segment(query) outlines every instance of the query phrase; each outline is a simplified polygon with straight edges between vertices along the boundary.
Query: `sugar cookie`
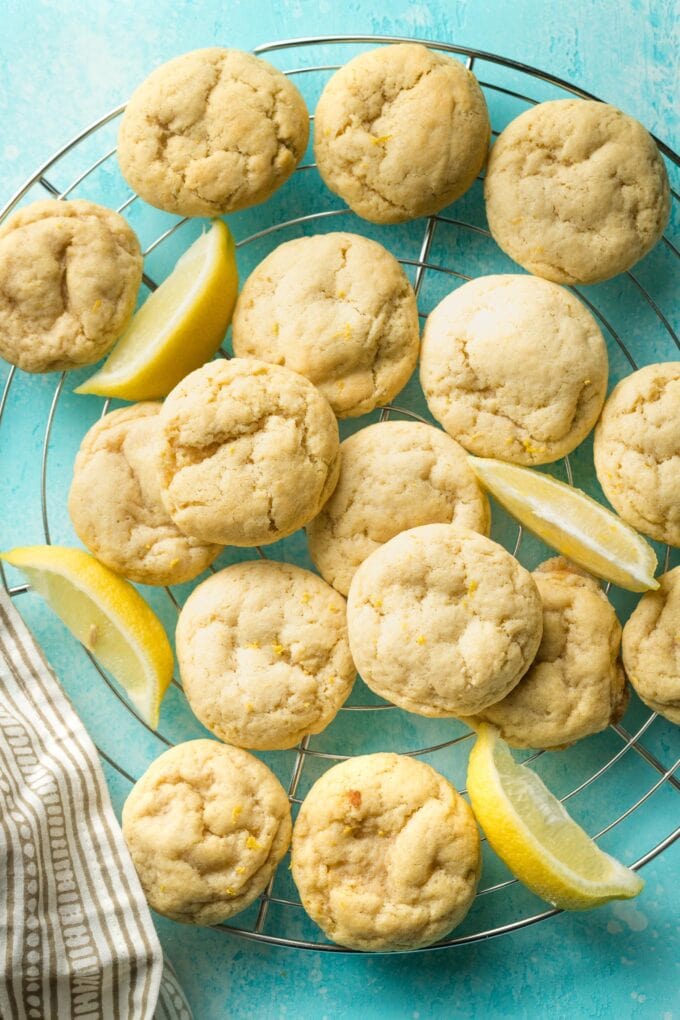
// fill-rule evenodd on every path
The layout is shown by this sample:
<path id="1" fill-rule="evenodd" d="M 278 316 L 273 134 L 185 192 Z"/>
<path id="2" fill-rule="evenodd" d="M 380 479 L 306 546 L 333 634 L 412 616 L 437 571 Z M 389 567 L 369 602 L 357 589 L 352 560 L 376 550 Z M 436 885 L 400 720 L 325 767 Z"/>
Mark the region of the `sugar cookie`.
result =
<path id="1" fill-rule="evenodd" d="M 606 401 L 594 438 L 594 458 L 597 477 L 608 500 L 624 520 L 645 534 L 659 541 L 680 547 L 680 361 L 645 366 L 619 382 Z"/>
<path id="2" fill-rule="evenodd" d="M 304 801 L 294 827 L 292 851 L 292 873 L 305 909 L 331 940 L 358 950 L 384 951 L 410 950 L 433 943 L 461 922 L 472 904 L 481 869 L 479 835 L 471 808 L 444 777 L 422 761 L 388 752 L 353 758 L 329 769 L 313 786 Z"/>
<path id="3" fill-rule="evenodd" d="M 369 426 L 352 435 L 341 444 L 341 469 L 337 486 L 320 513 L 306 528 L 310 553 L 322 576 L 345 596 L 356 569 L 374 550 L 400 532 L 428 523 L 449 523 L 487 534 L 490 522 L 488 501 L 468 463 L 463 449 L 441 430 L 422 423 L 409 421 L 389 421 Z"/>
<path id="4" fill-rule="evenodd" d="M 599 732 L 620 719 L 628 702 L 628 694 L 620 658 L 621 627 L 612 606 L 596 580 L 561 558 L 553 558 L 543 563 L 533 573 L 543 604 L 543 636 L 536 658 L 518 684 L 504 699 L 482 711 L 479 717 L 496 725 L 504 739 L 513 746 L 548 749 L 561 748 L 591 734 Z"/>
<path id="5" fill-rule="evenodd" d="M 118 158 L 124 178 L 145 201 L 166 211 L 185 216 L 214 216 L 262 203 L 290 177 L 304 153 L 308 140 L 309 120 L 304 100 L 295 85 L 281 72 L 265 61 L 242 51 L 215 47 L 188 52 L 158 67 L 133 93 L 122 118 L 118 140 Z"/>
<path id="6" fill-rule="evenodd" d="M 377 223 L 397 223 L 438 212 L 469 189 L 485 163 L 490 136 L 490 124 L 484 96 L 475 77 L 461 62 L 436 53 L 419 44 L 407 43 L 379 48 L 357 56 L 334 74 L 325 87 L 316 108 L 314 151 L 319 171 L 327 186 L 344 200 L 357 215 Z"/>
<path id="7" fill-rule="evenodd" d="M 122 810 L 123 834 L 149 904 L 154 910 L 178 922 L 204 925 L 215 925 L 244 909 L 263 892 L 290 843 L 291 821 L 288 799 L 278 779 L 260 760 L 240 749 L 205 739 L 178 744 L 160 755 L 135 784 Z"/>
<path id="8" fill-rule="evenodd" d="M 146 402 L 118 409 L 99 419 L 85 435 L 75 460 L 74 475 L 69 494 L 69 512 L 76 533 L 94 556 L 111 569 L 138 583 L 157 585 L 178 584 L 192 579 L 205 570 L 221 551 L 221 546 L 207 544 L 186 536 L 171 520 L 162 502 L 156 464 L 161 403 Z"/>
<path id="9" fill-rule="evenodd" d="M 485 181 L 486 210 L 491 233 L 498 244 L 514 260 L 534 274 L 559 283 L 586 284 L 605 280 L 629 269 L 653 247 L 662 235 L 670 213 L 670 190 L 665 166 L 654 140 L 639 122 L 610 105 L 593 101 L 566 99 L 541 103 L 521 114 L 504 129 L 491 150 Z"/>
<path id="10" fill-rule="evenodd" d="M 234 354 L 283 365 L 306 377 L 320 389 L 339 417 L 358 416 L 392 400 L 407 382 L 415 367 L 419 349 L 419 320 L 414 292 L 398 261 L 376 241 L 350 233 L 333 233 L 296 239 L 280 245 L 252 272 L 239 296 L 231 328 Z"/>
<path id="11" fill-rule="evenodd" d="M 0 226 L 0 356 L 25 371 L 35 373 L 61 370 L 94 363 L 107 352 L 126 327 L 133 313 L 142 275 L 143 262 L 138 238 L 124 218 L 114 211 L 87 201 L 39 200 L 17 211 Z"/>
<path id="12" fill-rule="evenodd" d="M 482 535 L 447 524 L 431 524 L 405 531 L 377 549 L 357 568 L 348 595 L 348 621 L 350 645 L 357 668 L 370 689 L 408 711 L 438 717 L 474 714 L 505 697 L 528 669 L 539 647 L 542 631 L 542 604 L 534 578 L 504 548 Z"/>
<path id="13" fill-rule="evenodd" d="M 162 498 L 171 518 L 184 533 L 207 542 L 245 546 L 272 543 L 305 525 L 320 510 L 336 484 L 339 471 L 339 439 L 337 422 L 327 401 L 309 381 L 288 369 L 249 359 L 212 361 L 183 379 L 167 397 L 160 414 L 162 437 L 158 452 Z"/>
<path id="14" fill-rule="evenodd" d="M 680 725 L 680 566 L 658 577 L 659 589 L 645 593 L 623 629 L 623 656 L 625 668 L 632 685 L 643 702 L 670 721 Z"/>
<path id="15" fill-rule="evenodd" d="M 494 275 L 473 279 L 448 295 L 428 317 L 424 333 L 420 371 L 421 383 L 430 411 L 452 437 L 477 456 L 492 457 L 524 465 L 542 464 L 557 460 L 575 449 L 595 425 L 606 396 L 608 373 L 607 347 L 595 319 L 581 302 L 563 287 L 528 275 Z"/>
<path id="16" fill-rule="evenodd" d="M 181 610 L 176 635 L 176 647 L 185 693 L 195 714 L 218 737 L 237 746 L 256 749 L 282 749 L 294 746 L 306 735 L 318 733 L 329 724 L 350 692 L 356 673 L 349 649 L 344 599 L 318 576 L 299 567 L 283 563 L 259 560 L 235 564 L 212 576 L 196 588 Z"/>

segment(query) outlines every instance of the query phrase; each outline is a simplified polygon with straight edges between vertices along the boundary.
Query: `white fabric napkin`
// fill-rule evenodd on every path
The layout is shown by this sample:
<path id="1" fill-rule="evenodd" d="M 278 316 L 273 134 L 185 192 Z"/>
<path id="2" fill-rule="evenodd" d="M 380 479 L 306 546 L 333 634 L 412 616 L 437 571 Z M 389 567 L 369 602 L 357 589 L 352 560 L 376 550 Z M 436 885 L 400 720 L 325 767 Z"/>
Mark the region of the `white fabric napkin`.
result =
<path id="1" fill-rule="evenodd" d="M 116 820 L 95 747 L 18 613 L 0 586 L 0 1017 L 21 1020 L 150 1020 L 154 1015 L 165 1020 L 190 1020 L 191 1013 L 168 963 L 164 971 L 162 952 L 144 896 Z"/>

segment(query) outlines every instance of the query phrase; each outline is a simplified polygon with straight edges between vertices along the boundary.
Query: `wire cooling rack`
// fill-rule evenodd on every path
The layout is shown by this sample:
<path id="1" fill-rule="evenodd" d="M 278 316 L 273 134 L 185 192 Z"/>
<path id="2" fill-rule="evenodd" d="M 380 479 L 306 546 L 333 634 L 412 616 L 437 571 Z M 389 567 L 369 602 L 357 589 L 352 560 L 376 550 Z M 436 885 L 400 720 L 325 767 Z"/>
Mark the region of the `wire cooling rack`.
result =
<path id="1" fill-rule="evenodd" d="M 624 722 L 560 754 L 525 754 L 596 838 L 639 870 L 680 837 L 680 827 L 668 832 L 668 817 L 677 816 L 677 761 L 678 732 L 634 700 Z M 422 320 L 446 291 L 479 274 L 518 271 L 494 245 L 485 223 L 480 181 L 449 211 L 400 228 L 376 228 L 357 219 L 321 186 L 313 161 L 300 164 L 293 179 L 263 207 L 229 218 L 236 239 L 241 277 L 273 247 L 292 236 L 331 229 L 349 229 L 375 236 L 396 254 L 413 281 Z M 304 739 L 295 751 L 263 755 L 286 785 L 294 814 L 305 790 L 324 769 L 353 753 L 389 749 L 424 758 L 462 787 L 471 732 L 454 720 L 434 721 L 413 717 L 371 695 L 359 680 L 350 701 L 323 735 Z M 152 291 L 198 228 L 196 221 L 172 218 L 151 209 L 127 189 L 116 166 L 115 133 L 123 105 L 96 121 L 53 155 L 24 184 L 0 213 L 0 222 L 24 199 L 82 197 L 112 205 L 129 218 L 144 242 L 145 270 L 142 284 Z M 680 251 L 667 235 L 642 265 L 611 282 L 578 293 L 600 323 L 608 343 L 613 379 L 651 361 L 677 359 L 680 345 L 671 322 Z M 489 104 L 495 137 L 510 119 L 540 100 L 566 97 L 597 98 L 552 75 L 493 54 L 434 41 L 425 41 L 429 47 L 461 58 L 477 74 Z M 523 890 L 485 846 L 484 878 L 472 911 L 460 930 L 430 948 L 452 947 L 515 931 L 557 915 Z M 217 928 L 245 938 L 297 948 L 348 952 L 327 942 L 305 915 L 284 864 L 260 899 L 250 910 Z M 304 90 L 310 109 L 332 72 L 358 51 L 387 42 L 423 41 L 377 35 L 294 39 L 266 44 L 253 51 L 277 63 Z M 60 508 L 57 533 L 64 532 L 65 485 L 51 482 L 51 463 L 67 456 L 54 432 L 58 411 L 66 416 L 76 446 L 91 421 L 84 421 L 83 398 L 66 399 L 83 374 L 59 375 L 46 411 L 37 460 L 41 534 L 33 541 L 53 541 L 55 506 Z M 128 782 L 136 781 L 128 769 L 131 742 L 143 741 L 149 759 L 180 740 L 201 734 L 186 705 L 178 679 L 173 680 L 172 733 L 166 732 L 168 710 L 157 733 L 149 729 L 91 657 L 91 668 L 102 677 L 101 698 L 115 698 L 133 718 L 115 749 L 98 747 L 103 758 Z M 29 378 L 11 368 L 0 401 L 0 444 L 25 439 L 36 429 L 33 416 L 9 410 Z M 494 536 L 530 566 L 551 553 L 494 507 Z M 416 381 L 411 382 L 395 404 L 353 423 L 343 423 L 344 432 L 394 415 L 432 423 Z M 549 470 L 596 493 L 588 445 Z M 168 597 L 161 613 L 170 623 L 192 586 L 145 593 L 151 600 Z M 310 565 L 299 535 L 268 550 L 266 555 Z M 667 145 L 656 139 L 673 179 L 680 159 Z M 611 590 L 622 616 L 631 610 L 631 598 Z M 26 584 L 9 584 L 3 575 L 9 594 L 15 598 L 28 591 Z M 256 554 L 252 551 L 228 550 L 228 562 Z M 664 570 L 671 564 L 671 549 L 659 550 Z M 669 794 L 671 807 L 648 810 Z M 99 402 L 96 413 L 105 414 L 111 402 Z M 82 707 L 66 676 L 64 684 Z"/>

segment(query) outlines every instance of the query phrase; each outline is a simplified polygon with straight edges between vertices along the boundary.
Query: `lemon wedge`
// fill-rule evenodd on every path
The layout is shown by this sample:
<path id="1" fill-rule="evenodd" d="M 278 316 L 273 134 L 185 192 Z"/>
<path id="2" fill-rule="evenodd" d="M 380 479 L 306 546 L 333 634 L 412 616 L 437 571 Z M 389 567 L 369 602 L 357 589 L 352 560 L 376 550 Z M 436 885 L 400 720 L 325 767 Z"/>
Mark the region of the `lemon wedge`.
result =
<path id="1" fill-rule="evenodd" d="M 561 803 L 546 787 L 537 775 L 515 761 L 494 727 L 482 722 L 469 760 L 467 787 L 474 812 L 491 846 L 518 879 L 537 895 L 555 906 L 568 910 L 582 910 L 598 906 L 614 899 L 627 899 L 639 895 L 645 882 L 634 872 L 600 849 L 568 814 Z"/>
<path id="2" fill-rule="evenodd" d="M 216 220 L 208 231 L 200 236 L 180 258 L 173 271 L 139 309 L 102 367 L 74 392 L 133 400 L 157 399 L 167 395 L 180 380 L 210 359 L 219 347 L 230 324 L 238 289 L 238 278 L 233 237 L 224 222 Z"/>
<path id="3" fill-rule="evenodd" d="M 146 722 L 155 729 L 158 724 L 160 703 L 172 677 L 174 655 L 162 624 L 134 587 L 82 550 L 57 546 L 20 547 L 1 554 L 0 558 L 20 570 L 27 578 L 32 588 L 42 596 L 74 635 L 113 676 L 121 685 Z"/>
<path id="4" fill-rule="evenodd" d="M 655 551 L 638 533 L 617 516 L 580 490 L 543 473 L 497 460 L 469 456 L 468 460 L 478 479 L 503 507 L 545 542 L 588 571 L 627 590 L 638 592 L 659 588 L 654 576 L 657 566 Z"/>

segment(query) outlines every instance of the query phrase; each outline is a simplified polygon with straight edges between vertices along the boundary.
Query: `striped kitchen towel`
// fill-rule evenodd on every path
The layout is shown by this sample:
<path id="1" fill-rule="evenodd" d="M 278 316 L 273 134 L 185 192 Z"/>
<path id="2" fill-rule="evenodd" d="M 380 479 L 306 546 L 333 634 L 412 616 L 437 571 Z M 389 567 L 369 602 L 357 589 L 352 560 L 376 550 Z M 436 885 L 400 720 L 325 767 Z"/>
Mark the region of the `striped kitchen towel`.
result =
<path id="1" fill-rule="evenodd" d="M 0 1017 L 21 1020 L 148 1020 L 155 1015 L 168 1020 L 190 1020 L 191 1014 L 171 968 L 164 969 L 161 949 L 144 896 L 115 818 L 95 748 L 29 632 L 0 585 Z"/>

